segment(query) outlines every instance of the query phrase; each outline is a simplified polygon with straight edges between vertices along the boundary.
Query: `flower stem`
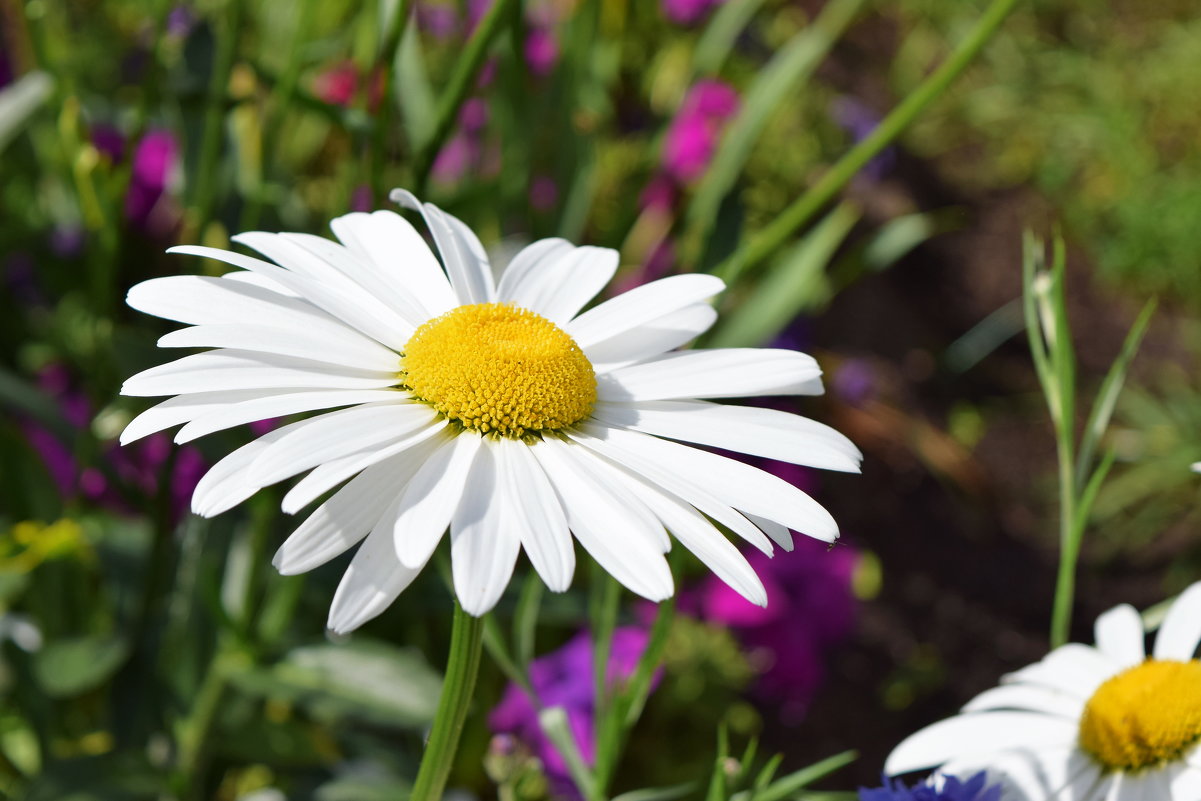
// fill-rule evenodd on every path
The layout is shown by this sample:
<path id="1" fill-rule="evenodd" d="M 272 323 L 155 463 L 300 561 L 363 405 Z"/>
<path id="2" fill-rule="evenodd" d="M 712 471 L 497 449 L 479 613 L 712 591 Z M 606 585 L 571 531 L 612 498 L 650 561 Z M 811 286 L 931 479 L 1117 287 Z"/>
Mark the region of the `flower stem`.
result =
<path id="1" fill-rule="evenodd" d="M 857 172 L 901 134 L 929 105 L 944 92 L 975 58 L 1017 4 L 1018 0 L 993 0 L 992 4 L 973 29 L 948 59 L 898 105 L 871 133 L 852 148 L 815 184 L 745 245 L 714 269 L 714 274 L 731 284 L 746 270 L 766 258 L 797 230 L 814 216 Z"/>
<path id="2" fill-rule="evenodd" d="M 411 801 L 438 801 L 442 796 L 444 787 L 449 776 L 472 697 L 480 662 L 483 639 L 483 619 L 468 615 L 456 601 L 454 611 L 450 648 L 445 678 L 433 726 L 411 795 Z"/>
<path id="3" fill-rule="evenodd" d="M 465 50 L 455 65 L 447 89 L 442 93 L 437 106 L 435 127 L 428 141 L 424 143 L 417 157 L 414 170 L 416 193 L 421 197 L 426 186 L 434 160 L 454 125 L 461 107 L 472 87 L 475 78 L 482 66 L 489 47 L 507 15 L 514 0 L 498 0 L 493 3 L 480 22 L 466 45 Z"/>

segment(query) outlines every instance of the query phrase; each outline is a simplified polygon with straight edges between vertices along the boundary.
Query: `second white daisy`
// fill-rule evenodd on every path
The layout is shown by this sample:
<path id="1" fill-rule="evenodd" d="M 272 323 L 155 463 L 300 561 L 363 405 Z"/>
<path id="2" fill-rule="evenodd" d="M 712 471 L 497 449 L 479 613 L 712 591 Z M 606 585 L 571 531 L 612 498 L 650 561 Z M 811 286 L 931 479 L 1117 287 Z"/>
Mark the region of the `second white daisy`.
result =
<path id="1" fill-rule="evenodd" d="M 1095 628 L 1096 647 L 1070 643 L 1050 652 L 1044 659 L 1004 678 L 1001 686 L 982 693 L 965 706 L 962 714 L 927 727 L 901 743 L 887 759 L 885 770 L 890 775 L 942 765 L 945 773 L 964 776 L 982 769 L 1031 801 L 1197 801 L 1201 795 L 1201 662 L 1195 658 L 1201 635 L 1201 586 L 1198 582 L 1185 591 L 1168 610 L 1150 655 L 1145 652 L 1145 635 L 1140 615 L 1129 605 L 1118 606 L 1098 618 Z"/>
<path id="2" fill-rule="evenodd" d="M 233 237 L 276 263 L 214 248 L 178 247 L 173 252 L 207 256 L 242 269 L 217 278 L 186 276 L 153 279 L 132 288 L 127 301 L 138 310 L 190 325 L 161 338 L 160 347 L 217 347 L 144 371 L 125 382 L 123 395 L 175 395 L 135 418 L 123 434 L 123 443 L 184 422 L 176 442 L 261 419 L 334 409 L 265 434 L 217 463 L 196 488 L 192 509 L 208 517 L 235 506 L 263 487 L 307 473 L 284 497 L 283 510 L 293 514 L 344 482 L 283 544 L 274 561 L 283 574 L 306 572 L 362 542 L 335 594 L 328 625 L 349 631 L 384 610 L 424 567 L 449 526 L 454 589 L 465 610 L 479 616 L 493 607 L 507 584 L 521 549 L 551 590 L 567 589 L 575 568 L 573 537 L 619 582 L 646 599 L 663 600 L 674 592 L 666 559 L 670 532 L 729 585 L 754 603 L 767 603 L 763 585 L 738 550 L 715 526 L 713 520 L 769 554 L 775 544 L 792 549 L 789 528 L 831 542 L 838 530 L 830 515 L 800 489 L 764 471 L 672 439 L 833 470 L 858 471 L 859 452 L 845 437 L 822 424 L 783 412 L 708 403 L 703 398 L 820 393 L 820 369 L 811 357 L 790 350 L 752 349 L 670 352 L 710 328 L 717 315 L 707 301 L 724 287 L 715 276 L 683 275 L 655 281 L 581 312 L 617 270 L 617 252 L 548 238 L 521 250 L 496 283 L 481 243 L 461 221 L 399 189 L 392 198 L 424 215 L 442 259 L 442 265 L 404 217 L 389 211 L 345 215 L 331 224 L 341 244 L 313 235 L 253 232 Z"/>

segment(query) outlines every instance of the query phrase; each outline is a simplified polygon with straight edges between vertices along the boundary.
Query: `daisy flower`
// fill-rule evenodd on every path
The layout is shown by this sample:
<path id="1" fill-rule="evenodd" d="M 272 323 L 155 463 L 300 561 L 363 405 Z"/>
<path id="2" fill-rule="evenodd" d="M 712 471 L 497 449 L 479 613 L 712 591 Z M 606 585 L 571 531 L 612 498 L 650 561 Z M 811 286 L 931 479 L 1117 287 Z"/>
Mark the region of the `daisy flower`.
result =
<path id="1" fill-rule="evenodd" d="M 1139 614 L 1130 605 L 1121 605 L 1103 614 L 1095 624 L 1096 647 L 1070 643 L 1054 650 L 1040 661 L 1003 678 L 1001 686 L 986 691 L 967 704 L 960 715 L 935 724 L 909 737 L 891 753 L 884 770 L 890 775 L 942 765 L 946 773 L 961 775 L 980 769 L 1032 801 L 1198 801 L 1201 792 L 1201 661 L 1194 658 L 1201 635 L 1201 582 L 1187 589 L 1168 610 L 1149 657 L 1145 650 L 1145 634 Z"/>
<path id="2" fill-rule="evenodd" d="M 567 590 L 576 564 L 573 538 L 625 587 L 654 602 L 671 596 L 674 583 L 665 557 L 672 535 L 734 589 L 758 605 L 767 603 L 763 584 L 717 523 L 766 553 L 792 547 L 790 529 L 830 542 L 839 534 L 830 514 L 798 488 L 762 470 L 683 442 L 829 469 L 857 472 L 860 454 L 846 438 L 823 424 L 779 411 L 717 404 L 701 399 L 821 393 L 820 369 L 810 356 L 782 349 L 730 349 L 674 352 L 711 326 L 717 316 L 708 301 L 724 288 L 713 275 L 678 275 L 642 286 L 582 311 L 611 279 L 619 263 L 616 251 L 546 238 L 520 251 L 496 281 L 481 242 L 461 221 L 399 189 L 392 199 L 422 214 L 442 263 L 411 224 L 393 211 L 347 214 L 330 223 L 340 243 L 308 234 L 249 232 L 233 238 L 276 263 L 210 247 L 175 247 L 170 252 L 210 257 L 240 269 L 219 277 L 181 276 L 152 279 L 131 288 L 127 301 L 134 309 L 189 325 L 160 338 L 160 347 L 215 348 L 144 371 L 127 380 L 121 392 L 134 396 L 175 395 L 133 419 L 121 438 L 124 443 L 181 423 L 177 443 L 256 420 L 322 411 L 267 433 L 223 458 L 198 482 L 191 508 L 206 518 L 228 510 L 264 487 L 305 474 L 283 497 L 283 511 L 295 514 L 337 488 L 282 544 L 273 562 L 284 575 L 309 571 L 360 543 L 332 600 L 329 628 L 347 632 L 383 611 L 420 572 L 449 528 L 453 586 L 464 611 L 479 616 L 492 608 L 506 587 L 521 549 L 551 591 Z"/>

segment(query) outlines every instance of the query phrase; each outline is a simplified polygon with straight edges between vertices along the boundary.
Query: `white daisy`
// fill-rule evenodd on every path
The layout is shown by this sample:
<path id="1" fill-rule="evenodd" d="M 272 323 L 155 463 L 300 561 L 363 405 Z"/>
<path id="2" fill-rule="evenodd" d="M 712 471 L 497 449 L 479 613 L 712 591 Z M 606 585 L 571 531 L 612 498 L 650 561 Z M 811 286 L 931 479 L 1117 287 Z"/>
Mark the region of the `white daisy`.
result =
<path id="1" fill-rule="evenodd" d="M 753 570 L 713 521 L 770 554 L 774 543 L 791 550 L 790 528 L 828 542 L 838 537 L 832 517 L 800 489 L 764 471 L 672 439 L 832 470 L 857 471 L 861 455 L 845 437 L 825 425 L 787 413 L 696 400 L 758 395 L 820 394 L 820 369 L 808 355 L 774 348 L 670 352 L 708 329 L 717 316 L 707 301 L 723 289 L 722 281 L 709 275 L 679 275 L 647 284 L 581 312 L 611 279 L 619 261 L 615 251 L 546 238 L 518 253 L 496 282 L 480 241 L 461 221 L 399 189 L 392 199 L 422 213 L 442 259 L 440 263 L 415 228 L 395 212 L 353 213 L 330 224 L 341 244 L 308 234 L 251 232 L 233 238 L 277 263 L 208 247 L 176 247 L 170 252 L 206 256 L 243 269 L 218 277 L 184 276 L 152 279 L 130 289 L 127 303 L 141 311 L 190 325 L 161 338 L 160 347 L 217 347 L 144 371 L 124 383 L 126 396 L 175 396 L 135 417 L 122 436 L 123 443 L 184 422 L 176 442 L 261 419 L 344 407 L 275 429 L 221 459 L 197 485 L 192 506 L 202 517 L 220 514 L 264 487 L 306 473 L 283 497 L 283 510 L 294 514 L 344 482 L 281 546 L 273 563 L 285 575 L 308 571 L 362 542 L 334 596 L 328 626 L 349 631 L 381 612 L 420 573 L 449 526 L 454 589 L 465 611 L 480 616 L 498 602 L 522 548 L 551 591 L 566 590 L 576 561 L 571 534 L 618 582 L 656 602 L 672 595 L 668 531 L 746 599 L 764 605 L 766 592 Z"/>
<path id="2" fill-rule="evenodd" d="M 1186 590 L 1168 610 L 1149 657 L 1145 650 L 1145 635 L 1140 616 L 1130 605 L 1121 605 L 1103 614 L 1095 624 L 1096 647 L 1070 643 L 1054 650 L 1040 661 L 1003 678 L 1001 686 L 986 691 L 967 704 L 960 715 L 932 725 L 906 739 L 889 756 L 884 770 L 890 775 L 942 765 L 947 774 L 966 775 L 982 768 L 1030 801 L 1199 801 L 1201 794 L 1201 662 L 1195 658 L 1201 634 L 1201 582 Z"/>

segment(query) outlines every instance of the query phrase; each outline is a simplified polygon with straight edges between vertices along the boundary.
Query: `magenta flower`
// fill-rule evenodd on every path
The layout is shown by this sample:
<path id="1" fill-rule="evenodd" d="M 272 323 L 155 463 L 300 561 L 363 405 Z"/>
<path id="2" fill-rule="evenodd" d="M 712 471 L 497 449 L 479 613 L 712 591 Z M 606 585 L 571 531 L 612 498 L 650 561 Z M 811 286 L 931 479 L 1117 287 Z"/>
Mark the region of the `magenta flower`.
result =
<path id="1" fill-rule="evenodd" d="M 320 73 L 314 81 L 314 94 L 320 99 L 327 103 L 344 107 L 349 107 L 353 102 L 359 83 L 358 69 L 352 61 L 346 60 L 327 69 Z"/>
<path id="2" fill-rule="evenodd" d="M 534 210 L 541 212 L 545 212 L 555 207 L 558 201 L 558 187 L 553 178 L 543 175 L 533 177 L 530 186 L 530 203 Z"/>
<path id="3" fill-rule="evenodd" d="M 500 702 L 489 714 L 489 725 L 495 733 L 513 735 L 525 743 L 542 762 L 548 777 L 558 785 L 569 785 L 569 773 L 563 757 L 542 732 L 537 716 L 539 709 L 557 706 L 564 707 L 570 728 L 583 757 L 590 764 L 594 763 L 596 746 L 594 731 L 596 704 L 592 666 L 593 652 L 590 632 L 582 631 L 558 650 L 533 661 L 530 666 L 530 680 L 537 699 L 533 701 L 517 684 L 509 684 Z M 620 627 L 614 631 L 607 674 L 611 686 L 632 676 L 647 643 L 648 632 L 636 627 Z"/>
<path id="4" fill-rule="evenodd" d="M 208 467 L 197 449 L 188 446 L 180 447 L 171 474 L 164 476 L 174 446 L 167 434 L 155 434 L 129 447 L 121 448 L 115 443 L 106 444 L 101 458 L 111 466 L 124 485 L 151 496 L 158 492 L 163 481 L 167 480 L 171 501 L 172 519 L 178 521 L 186 512 L 195 486 Z M 26 439 L 39 455 L 64 500 L 81 499 L 116 512 L 127 513 L 131 511 L 104 473 L 94 467 L 80 465 L 71 451 L 49 431 L 33 421 L 27 420 L 21 425 Z M 38 386 L 57 402 L 63 418 L 75 429 L 84 430 L 91 424 L 93 410 L 86 396 L 75 387 L 67 369 L 60 365 L 53 365 L 40 372 Z"/>
<path id="5" fill-rule="evenodd" d="M 161 203 L 178 180 L 181 160 L 179 145 L 174 133 L 160 129 L 148 132 L 139 142 L 133 153 L 132 176 L 125 200 L 125 214 L 128 219 L 149 233 L 160 235 L 165 234 L 173 228 L 176 220 L 175 211 Z"/>
<path id="6" fill-rule="evenodd" d="M 417 23 L 421 31 L 430 35 L 439 40 L 448 40 L 459 33 L 460 23 L 458 11 L 453 5 L 443 2 L 427 2 L 418 2 L 415 10 Z"/>
<path id="7" fill-rule="evenodd" d="M 703 80 L 694 85 L 689 91 L 667 131 L 664 143 L 662 161 L 665 172 L 680 183 L 688 183 L 697 179 L 705 172 L 713 158 L 725 123 L 739 110 L 740 102 L 737 92 L 727 84 L 714 80 Z"/>
<path id="8" fill-rule="evenodd" d="M 702 619 L 729 627 L 749 653 L 751 661 L 762 669 L 756 687 L 758 694 L 779 707 L 781 720 L 792 723 L 801 720 L 824 676 L 826 655 L 851 632 L 855 620 L 856 602 L 850 585 L 859 554 L 849 547 L 831 547 L 806 538 L 799 538 L 792 553 L 777 553 L 773 559 L 755 550 L 746 555 L 767 589 L 768 605 L 764 608 L 750 604 L 710 576 L 693 600 Z M 798 472 L 805 470 L 791 465 L 780 465 Z M 784 473 L 780 477 L 793 481 L 795 477 Z"/>
<path id="9" fill-rule="evenodd" d="M 545 77 L 551 73 L 556 65 L 559 57 L 559 47 L 557 39 L 552 29 L 548 27 L 531 27 L 527 34 L 524 44 L 523 52 L 526 63 L 532 74 L 538 77 Z"/>
<path id="10" fill-rule="evenodd" d="M 660 0 L 663 13 L 671 22 L 682 25 L 694 25 L 705 17 L 711 9 L 721 4 L 723 0 Z"/>

